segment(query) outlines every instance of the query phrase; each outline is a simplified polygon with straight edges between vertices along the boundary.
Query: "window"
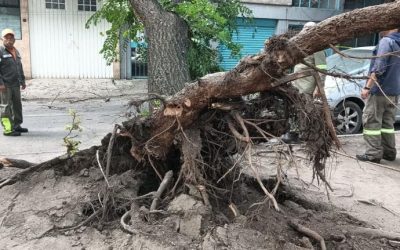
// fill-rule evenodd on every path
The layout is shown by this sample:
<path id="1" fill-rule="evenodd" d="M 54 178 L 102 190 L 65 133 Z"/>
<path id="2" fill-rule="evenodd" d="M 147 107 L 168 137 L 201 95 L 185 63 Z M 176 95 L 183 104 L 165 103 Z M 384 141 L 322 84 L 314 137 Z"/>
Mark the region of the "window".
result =
<path id="1" fill-rule="evenodd" d="M 344 9 L 346 10 L 350 10 L 358 8 L 362 8 L 364 7 L 376 5 L 381 4 L 385 1 L 381 0 L 346 0 L 344 3 Z"/>
<path id="2" fill-rule="evenodd" d="M 64 10 L 65 8 L 65 0 L 45 0 L 46 9 L 60 9 Z"/>
<path id="3" fill-rule="evenodd" d="M 97 4 L 96 0 L 78 0 L 78 10 L 81 11 L 96 11 L 97 9 Z"/>
<path id="4" fill-rule="evenodd" d="M 20 5 L 20 1 L 18 0 L 0 0 L 0 31 L 6 28 L 10 28 L 10 29 L 14 30 L 16 39 L 21 39 L 21 22 Z"/>
<path id="5" fill-rule="evenodd" d="M 338 9 L 337 5 L 336 7 L 337 0 L 293 0 L 291 4 L 295 7 L 317 8 L 326 9 Z"/>

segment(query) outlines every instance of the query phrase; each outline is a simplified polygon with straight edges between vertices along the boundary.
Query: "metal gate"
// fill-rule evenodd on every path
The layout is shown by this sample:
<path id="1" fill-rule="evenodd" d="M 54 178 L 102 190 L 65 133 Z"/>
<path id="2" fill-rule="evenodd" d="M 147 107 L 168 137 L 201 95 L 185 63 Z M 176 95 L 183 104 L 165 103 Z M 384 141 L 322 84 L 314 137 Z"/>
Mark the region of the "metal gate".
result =
<path id="1" fill-rule="evenodd" d="M 144 42 L 140 43 L 140 44 L 136 42 L 131 42 L 131 47 L 130 45 L 131 51 L 131 70 L 132 78 L 147 78 L 148 74 L 148 66 L 147 61 L 140 51 L 146 50 L 146 46 Z"/>
<path id="2" fill-rule="evenodd" d="M 238 62 L 243 56 L 248 55 L 253 55 L 259 53 L 263 49 L 264 45 L 264 41 L 268 38 L 274 35 L 277 23 L 277 20 L 267 19 L 253 19 L 252 23 L 247 22 L 242 18 L 238 18 L 237 24 L 238 22 L 237 32 L 233 34 L 233 40 L 234 42 L 242 45 L 241 54 L 239 57 L 231 57 L 231 51 L 224 46 L 220 46 L 221 61 L 220 66 L 225 70 L 229 70 L 235 67 Z"/>
<path id="3" fill-rule="evenodd" d="M 29 0 L 29 13 L 30 41 L 32 72 L 32 77 L 37 78 L 113 78 L 113 72 L 112 66 L 107 66 L 106 62 L 100 53 L 105 38 L 99 34 L 104 33 L 110 25 L 105 22 L 101 22 L 96 26 L 86 29 L 85 24 L 88 19 L 98 7 L 99 1 L 93 0 Z"/>

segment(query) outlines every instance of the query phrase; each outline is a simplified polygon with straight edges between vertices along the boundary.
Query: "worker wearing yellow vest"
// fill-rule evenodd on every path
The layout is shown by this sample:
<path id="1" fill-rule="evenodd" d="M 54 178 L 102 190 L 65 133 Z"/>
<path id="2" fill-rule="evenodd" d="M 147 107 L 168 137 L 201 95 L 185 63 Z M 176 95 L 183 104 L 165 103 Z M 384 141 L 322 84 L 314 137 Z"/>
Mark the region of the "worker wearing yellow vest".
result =
<path id="1" fill-rule="evenodd" d="M 6 29 L 2 31 L 2 38 L 4 46 L 0 46 L 0 95 L 1 123 L 4 129 L 3 134 L 6 136 L 18 136 L 29 130 L 21 127 L 23 121 L 21 95 L 20 89 L 26 89 L 24 74 L 21 61 L 21 57 L 18 51 L 14 46 L 15 40 L 15 33 L 10 29 Z"/>
<path id="2" fill-rule="evenodd" d="M 318 98 L 322 96 L 319 89 L 317 86 L 316 79 L 312 76 L 307 77 L 298 79 L 293 82 L 293 86 L 297 88 L 299 92 L 307 95 L 311 98 Z M 327 68 L 326 60 L 326 56 L 324 51 L 319 51 L 315 53 L 304 58 L 304 60 L 307 64 L 312 65 L 319 69 L 326 70 Z M 292 117 L 289 122 L 290 122 L 290 131 L 286 133 L 282 136 L 282 140 L 287 143 L 294 143 L 299 142 L 298 134 L 297 121 L 297 117 Z M 310 69 L 307 65 L 300 63 L 294 66 L 294 73 L 304 71 Z M 303 32 L 311 27 L 315 26 L 317 24 L 314 22 L 307 22 L 304 26 L 301 32 Z M 322 85 L 324 86 L 325 78 L 325 74 L 320 74 L 321 80 Z"/>

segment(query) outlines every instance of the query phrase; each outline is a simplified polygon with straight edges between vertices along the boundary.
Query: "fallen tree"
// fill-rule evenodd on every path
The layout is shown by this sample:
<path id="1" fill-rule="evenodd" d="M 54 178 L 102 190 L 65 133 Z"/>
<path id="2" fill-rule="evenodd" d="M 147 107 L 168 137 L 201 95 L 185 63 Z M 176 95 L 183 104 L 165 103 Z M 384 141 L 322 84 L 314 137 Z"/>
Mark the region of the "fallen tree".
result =
<path id="1" fill-rule="evenodd" d="M 147 216 L 159 212 L 160 200 L 169 201 L 179 193 L 185 192 L 188 186 L 197 189 L 204 203 L 211 206 L 220 202 L 232 204 L 241 202 L 239 189 L 242 171 L 233 156 L 238 154 L 240 159 L 245 159 L 250 167 L 253 186 L 259 189 L 278 211 L 279 207 L 274 197 L 283 179 L 281 169 L 277 168 L 276 180 L 271 188 L 264 182 L 253 164 L 251 151 L 254 143 L 271 140 L 280 136 L 287 128 L 287 123 L 290 113 L 296 113 L 299 118 L 301 135 L 306 144 L 308 158 L 312 164 L 316 177 L 326 182 L 324 175 L 325 160 L 329 157 L 331 148 L 339 145 L 328 114 L 326 100 L 321 105 L 310 100 L 288 84 L 291 80 L 311 74 L 319 77 L 311 72 L 300 75 L 287 75 L 286 70 L 300 62 L 308 55 L 355 36 L 400 26 L 400 1 L 392 3 L 360 9 L 330 18 L 307 30 L 291 38 L 284 35 L 273 37 L 266 43 L 265 52 L 261 54 L 244 58 L 234 69 L 229 72 L 211 74 L 190 83 L 181 91 L 172 97 L 166 97 L 153 94 L 142 100 L 133 100 L 130 104 L 139 108 L 145 101 L 159 100 L 162 105 L 148 117 L 139 115 L 119 126 L 102 140 L 102 146 L 77 153 L 74 157 L 64 157 L 29 167 L 16 175 L 0 181 L 0 187 L 12 184 L 36 171 L 52 168 L 65 175 L 93 166 L 100 168 L 106 182 L 100 196 L 102 208 L 93 214 L 103 213 L 102 219 L 106 220 L 112 212 L 112 187 L 108 181 L 109 175 L 122 173 L 131 168 L 141 175 L 144 191 L 131 199 L 131 203 L 143 196 L 154 198 L 151 207 L 145 211 L 133 210 L 129 217 L 126 213 L 121 220 L 127 228 L 126 218 L 139 218 L 139 211 Z M 284 146 L 282 150 L 276 153 L 291 156 L 290 146 Z M 164 183 L 161 191 L 155 193 L 160 183 Z"/>
<path id="2" fill-rule="evenodd" d="M 360 35 L 397 27 L 400 23 L 400 16 L 396 14 L 400 9 L 399 1 L 393 3 L 369 7 L 352 11 L 324 20 L 316 26 L 290 39 L 284 36 L 272 38 L 262 55 L 245 58 L 232 70 L 226 73 L 219 73 L 208 75 L 189 85 L 165 103 L 165 108 L 154 114 L 144 122 L 138 122 L 138 127 L 143 127 L 149 136 L 144 138 L 140 135 L 136 136 L 141 129 L 131 131 L 135 138 L 141 138 L 133 144 L 132 151 L 139 161 L 143 155 L 150 155 L 160 159 L 165 158 L 175 137 L 175 132 L 179 125 L 183 128 L 189 127 L 196 122 L 200 114 L 216 99 L 233 98 L 259 92 L 269 91 L 278 87 L 273 82 L 284 76 L 285 70 L 298 63 L 306 56 L 326 48 L 331 44 L 335 44 Z M 157 149 L 147 150 L 142 146 L 151 144 L 157 145 Z M 179 117 L 179 124 L 172 125 L 177 117 Z M 151 142 L 143 143 L 151 138 Z"/>
<path id="3" fill-rule="evenodd" d="M 212 154 L 222 149 L 229 149 L 237 140 L 242 141 L 241 145 L 236 144 L 238 150 L 249 149 L 244 144 L 251 143 L 251 135 L 257 134 L 262 137 L 279 136 L 284 130 L 286 122 L 280 123 L 275 120 L 273 129 L 266 131 L 252 123 L 248 119 L 263 119 L 258 115 L 251 112 L 249 107 L 256 107 L 260 110 L 271 109 L 273 101 L 269 98 L 278 96 L 284 98 L 286 103 L 297 105 L 293 112 L 298 113 L 301 121 L 309 121 L 302 124 L 303 139 L 307 142 L 309 157 L 317 173 L 321 173 L 326 159 L 333 142 L 339 147 L 335 135 L 330 129 L 330 120 L 320 118 L 324 116 L 320 108 L 313 105 L 308 105 L 309 101 L 300 96 L 281 80 L 284 76 L 287 69 L 302 61 L 303 57 L 350 38 L 367 33 L 398 27 L 400 23 L 400 17 L 397 13 L 400 9 L 399 1 L 392 3 L 359 9 L 336 16 L 323 21 L 316 26 L 289 39 L 284 35 L 271 38 L 266 44 L 265 52 L 259 55 L 244 58 L 234 69 L 229 72 L 208 75 L 189 84 L 181 91 L 172 97 L 168 98 L 159 97 L 164 106 L 149 118 L 136 118 L 124 124 L 127 133 L 131 139 L 131 144 L 130 154 L 139 162 L 148 162 L 159 174 L 160 180 L 162 175 L 171 168 L 161 163 L 171 156 L 172 148 L 183 154 L 182 146 L 185 140 L 203 147 L 196 152 L 190 152 L 190 157 L 185 155 L 180 172 L 184 171 L 187 166 L 187 161 L 198 162 L 197 156 L 201 156 L 201 164 L 194 164 L 190 168 L 191 170 L 183 174 L 184 178 L 195 184 L 204 184 L 204 177 L 208 175 L 199 171 L 203 163 L 210 166 L 211 162 L 226 157 Z M 212 138 L 211 132 L 206 130 L 209 123 L 216 120 L 208 120 L 214 114 L 223 124 L 219 123 L 222 132 L 232 134 L 233 140 L 224 145 L 219 138 Z M 188 129 L 200 129 L 201 136 L 194 139 L 184 133 Z M 244 101 L 241 97 L 254 93 L 262 93 L 259 97 L 249 101 Z M 222 146 L 205 148 L 207 139 Z M 228 161 L 227 165 L 221 168 L 219 174 L 223 175 L 232 164 Z M 214 165 L 212 172 L 219 168 Z M 280 119 L 289 117 L 284 115 Z M 322 174 L 318 176 L 324 179 Z"/>
<path id="4" fill-rule="evenodd" d="M 158 99 L 162 100 L 163 106 L 149 117 L 143 118 L 139 116 L 125 123 L 121 131 L 124 136 L 129 136 L 131 144 L 130 153 L 136 161 L 133 165 L 145 162 L 153 166 L 160 178 L 169 169 L 158 169 L 153 163 L 165 161 L 174 149 L 180 150 L 181 145 L 173 144 L 179 136 L 186 137 L 184 130 L 202 127 L 197 124 L 207 112 L 224 116 L 234 113 L 230 118 L 224 117 L 226 124 L 225 131 L 230 131 L 238 139 L 243 140 L 236 132 L 230 119 L 236 120 L 236 126 L 244 132 L 249 126 L 259 134 L 260 128 L 251 123 L 244 124 L 241 116 L 249 117 L 246 107 L 260 105 L 266 95 L 270 94 L 285 97 L 290 104 L 295 103 L 303 109 L 308 102 L 285 84 L 290 80 L 285 73 L 287 69 L 302 61 L 303 57 L 355 36 L 391 28 L 398 27 L 400 23 L 399 9 L 400 5 L 398 1 L 392 3 L 358 9 L 324 20 L 316 26 L 289 39 L 284 35 L 271 38 L 266 45 L 265 52 L 259 55 L 244 58 L 234 69 L 229 72 L 211 74 L 190 83 L 181 91 L 172 97 L 165 98 L 156 95 L 145 100 Z M 334 133 L 328 131 L 326 138 L 309 152 L 316 154 L 311 159 L 317 167 L 328 157 L 332 139 L 339 147 Z M 322 124 L 319 133 L 328 130 L 330 122 L 325 116 L 325 122 L 317 117 L 316 122 Z M 268 136 L 274 135 L 279 136 L 285 129 L 286 120 L 281 124 L 282 128 L 274 128 Z M 242 97 L 254 93 L 263 93 L 262 98 L 258 98 L 248 101 L 243 100 Z M 309 140 L 310 135 L 303 138 L 310 143 L 310 149 L 316 140 Z M 271 108 L 266 103 L 257 107 L 261 110 Z M 311 117 L 315 110 L 311 107 L 306 116 Z M 137 106 L 144 102 L 135 100 L 131 104 Z M 200 138 L 198 142 L 200 146 L 205 138 Z M 247 134 L 245 141 L 249 142 L 249 134 Z M 295 102 L 303 102 L 300 106 Z M 190 141 L 191 138 L 184 138 Z M 326 146 L 323 150 L 322 145 Z"/>
<path id="5" fill-rule="evenodd" d="M 323 223 L 334 223 L 321 230 L 317 220 L 296 222 L 287 217 L 290 207 L 279 204 L 276 198 L 283 193 L 279 189 L 285 178 L 280 163 L 276 163 L 276 173 L 272 181 L 266 181 L 254 159 L 253 149 L 255 143 L 268 142 L 266 149 L 275 153 L 276 159 L 292 159 L 291 146 L 280 142 L 279 136 L 286 131 L 290 114 L 296 114 L 299 120 L 299 129 L 306 146 L 307 157 L 314 171 L 314 177 L 323 181 L 330 188 L 325 179 L 325 161 L 330 156 L 331 148 L 340 146 L 335 134 L 326 101 L 316 103 L 301 94 L 287 83 L 298 78 L 312 75 L 319 81 L 318 75 L 312 70 L 290 75 L 286 74 L 287 69 L 300 62 L 308 55 L 355 36 L 400 26 L 400 1 L 392 3 L 355 10 L 326 20 L 302 33 L 290 38 L 286 35 L 272 37 L 266 44 L 264 53 L 244 58 L 231 72 L 211 74 L 190 83 L 176 95 L 169 97 L 152 94 L 141 100 L 132 100 L 130 104 L 138 109 L 139 113 L 135 117 L 121 125 L 116 125 L 114 131 L 102 139 L 102 145 L 78 152 L 73 156 L 65 155 L 37 164 L 11 159 L 0 159 L 0 165 L 6 168 L 19 167 L 18 173 L 0 180 L 0 191 L 10 190 L 12 184 L 24 180 L 28 182 L 33 173 L 51 171 L 56 182 L 69 175 L 87 176 L 89 171 L 97 170 L 100 174 L 96 178 L 105 182 L 92 181 L 87 187 L 94 188 L 82 196 L 91 196 L 90 201 L 81 206 L 76 203 L 62 202 L 64 211 L 69 208 L 86 216 L 66 226 L 58 222 L 59 216 L 52 222 L 52 226 L 39 237 L 51 236 L 61 231 L 67 233 L 97 221 L 100 230 L 111 221 L 117 219 L 124 231 L 133 234 L 154 235 L 151 222 L 158 219 L 165 230 L 183 233 L 197 238 L 204 226 L 197 226 L 198 232 L 192 233 L 193 225 L 184 220 L 200 220 L 199 224 L 211 219 L 212 215 L 220 217 L 218 225 L 240 220 L 247 211 L 256 208 L 263 209 L 263 204 L 270 204 L 278 211 L 285 206 L 285 214 L 265 209 L 257 216 L 261 224 L 269 224 L 264 221 L 285 221 L 301 234 L 306 235 L 323 248 L 332 248 L 354 239 L 345 235 L 330 235 L 331 230 L 336 224 L 339 215 Z M 10 194 L 11 201 L 1 222 L 0 226 L 13 224 L 7 219 L 20 216 L 13 209 L 19 195 L 26 195 L 22 184 L 15 193 Z M 398 235 L 371 229 L 348 230 L 351 235 L 363 235 L 398 240 Z M 155 101 L 162 104 L 148 117 L 139 112 L 142 103 Z M 189 210 L 172 209 L 179 198 L 183 204 L 193 204 Z M 178 221 L 173 227 L 165 225 L 168 220 L 165 214 Z M 211 229 L 203 239 L 211 244 Z M 305 208 L 297 208 L 296 216 L 304 218 L 301 211 Z M 217 235 L 225 230 L 220 227 L 215 230 Z M 36 186 L 34 179 L 27 187 Z M 181 196 L 188 192 L 193 198 Z M 47 179 L 49 175 L 43 174 L 41 178 Z M 334 228 L 338 233 L 343 228 Z M 272 235 L 281 235 L 279 230 Z M 33 190 L 45 190 L 41 187 Z M 184 214 L 182 219 L 177 214 Z M 333 75 L 341 77 L 337 72 Z"/>

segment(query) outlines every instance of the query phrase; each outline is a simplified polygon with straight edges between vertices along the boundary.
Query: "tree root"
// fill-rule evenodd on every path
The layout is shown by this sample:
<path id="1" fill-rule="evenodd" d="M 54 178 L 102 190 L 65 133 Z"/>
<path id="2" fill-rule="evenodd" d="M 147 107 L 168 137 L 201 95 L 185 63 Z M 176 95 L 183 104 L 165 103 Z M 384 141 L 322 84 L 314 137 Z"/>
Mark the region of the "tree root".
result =
<path id="1" fill-rule="evenodd" d="M 369 205 L 376 206 L 380 207 L 385 210 L 396 216 L 399 216 L 399 214 L 383 205 L 383 203 L 382 202 L 378 202 L 372 199 L 368 200 L 366 200 L 358 199 L 357 201 L 361 203 L 363 203 Z"/>
<path id="2" fill-rule="evenodd" d="M 37 165 L 37 164 L 29 162 L 24 160 L 16 159 L 4 158 L 0 158 L 0 168 L 5 167 L 12 167 L 22 169 L 26 169 L 32 166 Z"/>
<path id="3" fill-rule="evenodd" d="M 154 195 L 154 198 L 150 207 L 150 211 L 152 211 L 156 209 L 157 207 L 161 196 L 166 189 L 170 183 L 172 179 L 173 175 L 173 171 L 171 170 L 165 174 L 165 175 L 157 191 Z"/>
<path id="4" fill-rule="evenodd" d="M 69 159 L 69 157 L 66 153 L 65 155 L 60 156 L 44 162 L 30 167 L 25 169 L 22 171 L 14 175 L 9 178 L 0 180 L 0 189 L 7 185 L 11 185 L 17 182 L 18 181 L 22 180 L 28 175 L 34 172 L 37 172 L 51 167 L 55 165 L 63 162 Z"/>
<path id="5" fill-rule="evenodd" d="M 131 234 L 135 234 L 135 235 L 139 233 L 139 231 L 131 226 L 127 224 L 127 219 L 128 221 L 131 217 L 130 212 L 132 211 L 128 210 L 122 217 L 121 216 L 120 223 L 123 229 L 127 232 Z"/>
<path id="6" fill-rule="evenodd" d="M 108 182 L 108 177 L 110 172 L 111 162 L 112 152 L 117 132 L 119 128 L 119 125 L 115 124 L 114 127 L 108 146 L 107 150 L 107 154 L 106 169 L 104 174 L 102 170 L 102 172 L 104 175 L 105 180 L 106 184 L 104 190 L 105 188 L 105 194 L 103 200 L 104 209 L 103 211 L 102 220 L 105 221 L 105 219 L 108 213 L 108 205 L 110 198 L 110 186 Z"/>
<path id="7" fill-rule="evenodd" d="M 100 208 L 92 214 L 86 219 L 77 225 L 76 226 L 68 227 L 62 227 L 54 228 L 55 230 L 62 231 L 67 231 L 74 230 L 86 225 L 90 222 L 96 217 L 103 211 L 103 208 Z"/>
<path id="8" fill-rule="evenodd" d="M 325 123 L 327 124 L 330 135 L 335 144 L 338 150 L 341 146 L 341 144 L 337 136 L 331 117 L 331 112 L 328 103 L 324 88 L 321 77 L 320 76 L 317 72 L 313 71 L 312 74 L 315 80 L 316 80 L 317 86 L 321 94 L 321 96 L 323 103 L 323 110 Z"/>
<path id="9" fill-rule="evenodd" d="M 378 229 L 366 228 L 360 227 L 356 227 L 354 228 L 350 228 L 348 232 L 351 234 L 364 236 L 369 237 L 373 239 L 380 238 L 385 238 L 389 240 L 394 240 L 399 241 L 400 239 L 400 235 L 399 233 L 383 231 Z"/>
<path id="10" fill-rule="evenodd" d="M 99 214 L 103 212 L 104 208 L 105 207 L 100 207 L 99 209 L 92 214 L 86 219 L 77 225 L 76 226 L 68 227 L 62 227 L 54 228 L 54 229 L 62 231 L 65 231 L 74 230 L 86 225 L 99 215 Z M 155 195 L 155 192 L 151 192 L 144 195 L 133 198 L 130 201 L 126 202 L 119 206 L 121 208 L 123 208 L 129 205 L 134 201 L 150 197 Z M 160 212 L 157 210 L 153 211 L 156 212 Z"/>
<path id="11" fill-rule="evenodd" d="M 326 246 L 325 243 L 324 238 L 314 231 L 300 224 L 294 220 L 291 220 L 288 222 L 291 227 L 297 231 L 319 242 L 322 250 L 326 250 Z"/>
<path id="12" fill-rule="evenodd" d="M 382 164 L 371 162 L 364 162 L 367 164 L 373 165 L 388 169 L 393 171 L 400 172 L 400 168 L 393 167 Z M 358 161 L 356 157 L 348 155 L 349 154 L 342 153 L 335 150 L 331 150 L 331 152 L 332 152 L 339 155 L 356 160 Z"/>
<path id="13" fill-rule="evenodd" d="M 209 196 L 208 196 L 206 188 L 202 185 L 197 185 L 197 189 L 198 189 L 202 197 L 204 203 L 207 207 L 211 207 L 211 202 L 210 204 Z"/>
<path id="14" fill-rule="evenodd" d="M 275 198 L 266 188 L 262 182 L 262 181 L 258 173 L 257 169 L 253 166 L 251 156 L 251 145 L 248 150 L 248 161 L 251 169 L 255 175 L 257 181 L 259 185 L 267 197 L 271 200 L 276 211 L 280 212 L 280 209 L 277 202 Z"/>

